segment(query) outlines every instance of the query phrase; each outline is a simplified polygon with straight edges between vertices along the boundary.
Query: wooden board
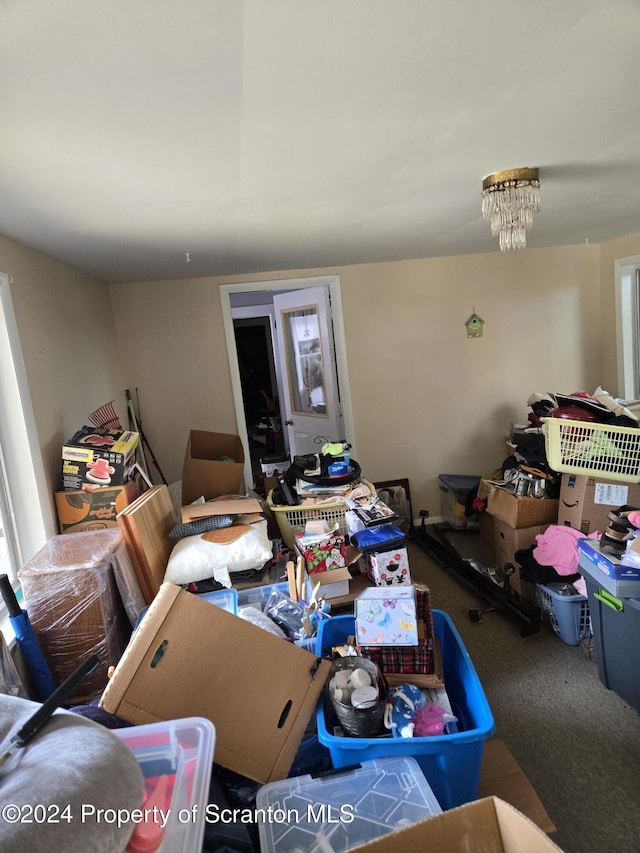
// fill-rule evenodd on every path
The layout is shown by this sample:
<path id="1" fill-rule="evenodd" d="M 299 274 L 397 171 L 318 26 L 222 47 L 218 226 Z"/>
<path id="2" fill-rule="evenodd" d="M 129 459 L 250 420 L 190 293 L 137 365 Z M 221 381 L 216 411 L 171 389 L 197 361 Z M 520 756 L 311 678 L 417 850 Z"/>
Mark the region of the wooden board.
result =
<path id="1" fill-rule="evenodd" d="M 149 605 L 157 593 L 164 578 L 169 557 L 174 544 L 167 536 L 177 523 L 175 512 L 167 485 L 159 485 L 151 488 L 122 511 L 117 517 L 135 569 L 143 596 Z"/>

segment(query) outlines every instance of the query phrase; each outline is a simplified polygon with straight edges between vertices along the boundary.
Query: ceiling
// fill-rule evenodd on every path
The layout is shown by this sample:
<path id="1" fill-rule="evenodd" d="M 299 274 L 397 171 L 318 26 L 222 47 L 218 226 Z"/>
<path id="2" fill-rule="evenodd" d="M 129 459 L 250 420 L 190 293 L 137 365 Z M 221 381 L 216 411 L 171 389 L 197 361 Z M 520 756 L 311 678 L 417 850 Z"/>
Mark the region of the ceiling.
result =
<path id="1" fill-rule="evenodd" d="M 497 240 L 480 214 L 482 177 L 497 170 L 530 165 L 540 168 L 542 206 L 527 240 L 530 248 L 601 241 L 640 231 L 640 93 L 637 51 L 640 41 L 640 10 L 636 0 L 484 0 L 180 0 L 2 0 L 0 7 L 0 232 L 109 282 L 225 275 L 497 251 Z"/>

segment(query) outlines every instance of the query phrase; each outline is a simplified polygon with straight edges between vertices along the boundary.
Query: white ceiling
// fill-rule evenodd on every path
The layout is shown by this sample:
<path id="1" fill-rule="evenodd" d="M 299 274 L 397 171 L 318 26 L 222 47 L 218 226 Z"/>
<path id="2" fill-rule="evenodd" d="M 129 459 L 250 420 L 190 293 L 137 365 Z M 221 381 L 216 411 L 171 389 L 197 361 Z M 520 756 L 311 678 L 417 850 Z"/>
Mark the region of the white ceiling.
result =
<path id="1" fill-rule="evenodd" d="M 0 0 L 0 232 L 110 282 L 243 273 L 492 251 L 498 246 L 480 212 L 481 178 L 495 170 L 537 165 L 541 176 L 542 208 L 527 239 L 530 247 L 599 242 L 640 230 L 640 7 L 636 0 L 443 0 L 19 0 Z"/>

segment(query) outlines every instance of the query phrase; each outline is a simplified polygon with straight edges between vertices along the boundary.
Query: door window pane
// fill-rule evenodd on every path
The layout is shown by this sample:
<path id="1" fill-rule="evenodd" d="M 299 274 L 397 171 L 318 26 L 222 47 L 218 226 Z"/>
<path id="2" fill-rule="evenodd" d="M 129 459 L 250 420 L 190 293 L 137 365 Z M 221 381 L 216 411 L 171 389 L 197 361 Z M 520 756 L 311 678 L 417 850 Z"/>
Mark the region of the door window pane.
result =
<path id="1" fill-rule="evenodd" d="M 287 358 L 287 366 L 292 413 L 328 416 L 324 380 L 323 354 L 320 334 L 318 305 L 282 312 L 282 322 Z"/>

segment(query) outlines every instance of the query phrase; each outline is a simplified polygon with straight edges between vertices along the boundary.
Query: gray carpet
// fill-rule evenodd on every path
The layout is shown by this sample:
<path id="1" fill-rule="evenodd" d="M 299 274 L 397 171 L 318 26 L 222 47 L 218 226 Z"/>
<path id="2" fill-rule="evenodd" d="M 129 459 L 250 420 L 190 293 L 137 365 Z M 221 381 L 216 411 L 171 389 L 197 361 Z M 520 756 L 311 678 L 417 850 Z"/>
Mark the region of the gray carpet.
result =
<path id="1" fill-rule="evenodd" d="M 494 716 L 497 736 L 504 741 L 534 786 L 557 830 L 551 837 L 566 853 L 638 853 L 640 849 L 640 714 L 600 682 L 596 662 L 590 656 L 589 643 L 569 647 L 544 623 L 540 632 L 524 639 L 519 634 L 525 622 L 505 611 L 487 613 L 475 624 L 468 617 L 468 609 L 489 607 L 473 590 L 432 560 L 419 545 L 409 542 L 410 566 L 413 581 L 426 583 L 431 589 L 433 607 L 449 613 L 473 661 Z M 640 657 L 636 648 L 620 652 Z"/>

